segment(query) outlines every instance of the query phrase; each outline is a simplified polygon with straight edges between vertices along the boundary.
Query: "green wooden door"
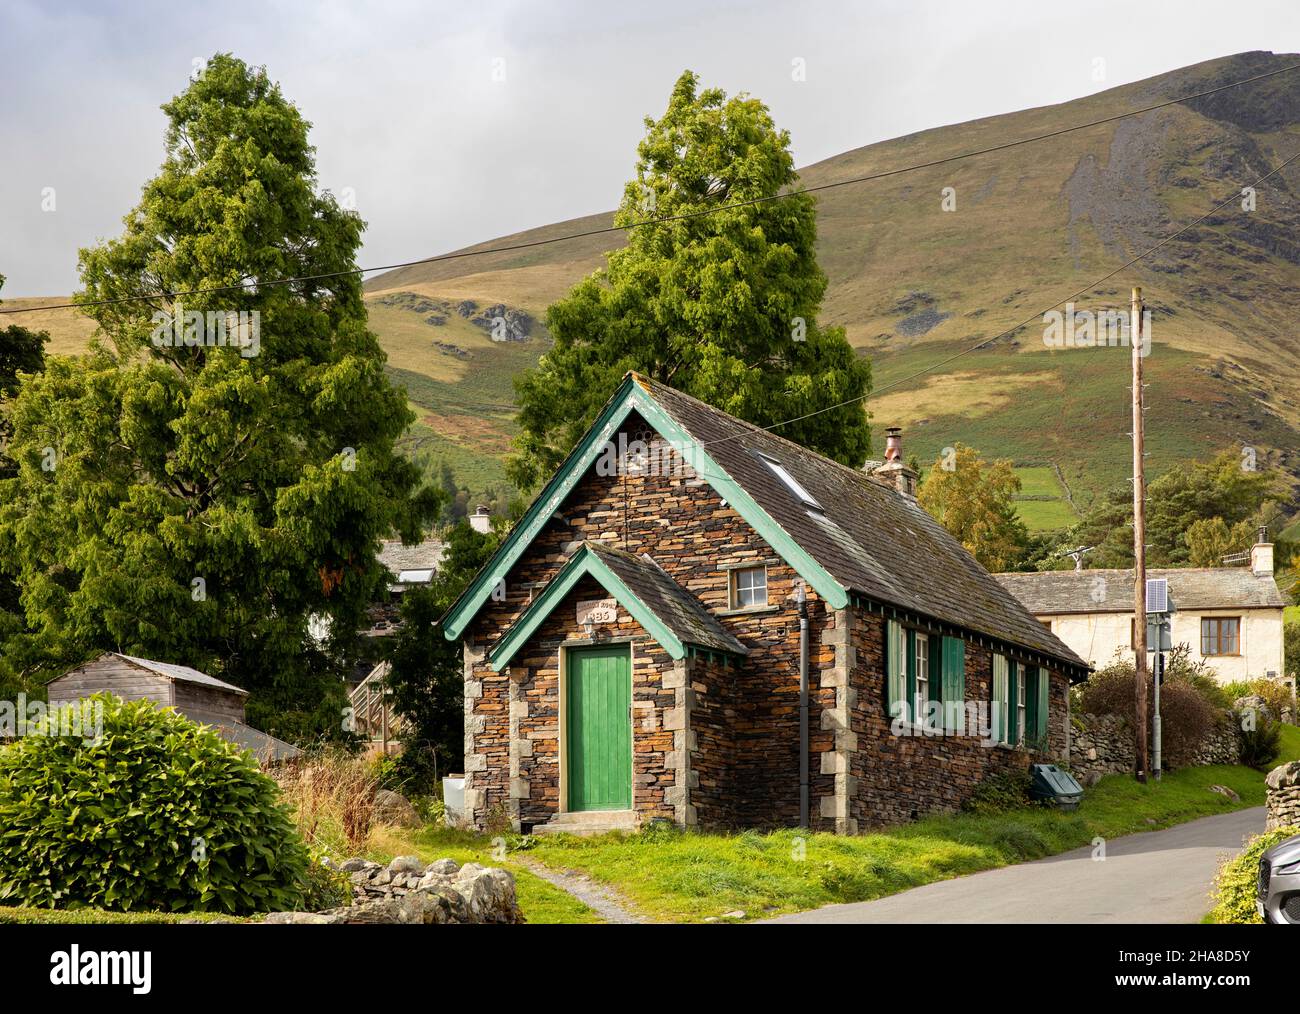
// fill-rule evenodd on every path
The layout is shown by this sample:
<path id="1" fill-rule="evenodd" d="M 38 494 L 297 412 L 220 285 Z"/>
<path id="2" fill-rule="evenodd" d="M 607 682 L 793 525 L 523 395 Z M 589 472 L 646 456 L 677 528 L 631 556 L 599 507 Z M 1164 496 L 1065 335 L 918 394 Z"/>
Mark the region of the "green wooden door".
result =
<path id="1" fill-rule="evenodd" d="M 567 659 L 566 744 L 568 809 L 573 810 L 619 810 L 631 808 L 631 693 L 630 648 L 623 645 L 569 650 Z"/>

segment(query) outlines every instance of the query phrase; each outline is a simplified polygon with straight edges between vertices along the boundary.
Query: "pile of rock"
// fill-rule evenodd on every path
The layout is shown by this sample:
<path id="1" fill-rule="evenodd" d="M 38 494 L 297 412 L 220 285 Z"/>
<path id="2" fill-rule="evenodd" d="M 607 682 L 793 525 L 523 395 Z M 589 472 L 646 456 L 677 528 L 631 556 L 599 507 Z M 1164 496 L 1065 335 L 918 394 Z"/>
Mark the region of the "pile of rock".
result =
<path id="1" fill-rule="evenodd" d="M 1266 831 L 1300 824 L 1300 761 L 1291 761 L 1273 769 L 1266 777 L 1267 795 L 1267 812 Z"/>
<path id="2" fill-rule="evenodd" d="M 524 311 L 507 307 L 503 304 L 497 304 L 484 310 L 482 314 L 471 318 L 471 323 L 489 332 L 493 340 L 498 342 L 513 341 L 522 341 L 528 338 L 531 331 L 532 318 Z"/>
<path id="3" fill-rule="evenodd" d="M 426 866 L 415 856 L 402 856 L 385 865 L 354 857 L 334 867 L 349 876 L 354 900 L 351 905 L 318 913 L 284 912 L 270 914 L 265 922 L 287 924 L 432 924 L 521 923 L 525 921 L 516 901 L 514 878 L 508 871 L 469 863 L 462 866 L 450 859 L 440 859 Z"/>

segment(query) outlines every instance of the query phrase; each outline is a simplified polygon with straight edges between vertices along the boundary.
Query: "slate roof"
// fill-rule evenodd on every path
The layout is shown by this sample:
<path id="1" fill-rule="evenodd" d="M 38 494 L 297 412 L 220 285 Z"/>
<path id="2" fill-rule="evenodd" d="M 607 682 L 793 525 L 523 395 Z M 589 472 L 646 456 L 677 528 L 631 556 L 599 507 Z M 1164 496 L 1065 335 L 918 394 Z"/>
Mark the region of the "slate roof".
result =
<path id="1" fill-rule="evenodd" d="M 387 568 L 397 584 L 389 587 L 399 587 L 413 583 L 426 583 L 427 579 L 416 581 L 409 579 L 399 583 L 400 576 L 404 573 L 427 571 L 436 572 L 445 557 L 447 547 L 441 540 L 429 539 L 412 546 L 406 546 L 397 540 L 383 541 L 378 556 L 379 562 Z"/>
<path id="2" fill-rule="evenodd" d="M 178 680 L 217 688 L 247 696 L 247 691 L 189 667 L 131 656 L 114 652 L 112 654 L 136 666 L 147 670 L 171 680 Z"/>
<path id="3" fill-rule="evenodd" d="M 707 453 L 805 550 L 843 586 L 873 600 L 1040 653 L 1084 670 L 1089 666 L 1050 631 L 967 552 L 955 538 L 914 501 L 859 470 L 846 467 L 779 436 L 739 420 L 696 399 L 637 374 L 636 382 L 696 440 L 702 442 Z M 820 513 L 804 507 L 756 452 L 763 452 L 778 461 L 825 509 Z"/>
<path id="4" fill-rule="evenodd" d="M 647 555 L 637 556 L 597 542 L 586 542 L 587 546 L 618 576 L 634 595 L 649 609 L 684 643 L 742 656 L 749 653 L 743 644 L 732 634 L 687 590 L 675 581 Z"/>
<path id="5" fill-rule="evenodd" d="M 1134 570 L 1097 569 L 1093 570 L 995 574 L 995 578 L 1036 615 L 1082 613 L 1132 612 L 1134 603 Z M 1228 608 L 1251 609 L 1282 609 L 1286 604 L 1271 574 L 1257 577 L 1248 567 L 1217 568 L 1157 569 L 1147 571 L 1148 579 L 1165 577 L 1174 607 L 1179 611 Z"/>

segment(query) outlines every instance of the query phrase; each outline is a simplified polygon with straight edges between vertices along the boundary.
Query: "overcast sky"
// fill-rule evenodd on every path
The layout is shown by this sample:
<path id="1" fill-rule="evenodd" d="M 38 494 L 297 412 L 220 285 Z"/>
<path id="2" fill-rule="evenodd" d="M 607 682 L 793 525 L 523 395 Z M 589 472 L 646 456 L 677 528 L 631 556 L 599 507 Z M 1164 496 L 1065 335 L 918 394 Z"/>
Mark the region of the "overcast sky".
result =
<path id="1" fill-rule="evenodd" d="M 1295 0 L 1257 0 L 1239 9 L 1200 0 L 1097 2 L 743 2 L 727 0 L 640 2 L 293 2 L 205 3 L 99 0 L 59 3 L 0 0 L 0 265 L 5 297 L 66 294 L 77 288 L 77 249 L 114 234 L 161 161 L 162 102 L 184 88 L 194 63 L 222 50 L 266 67 L 312 124 L 321 186 L 339 193 L 349 186 L 369 227 L 360 263 L 379 264 L 427 256 L 518 230 L 612 208 L 630 174 L 644 114 L 661 114 L 674 78 L 687 67 L 730 92 L 749 91 L 768 103 L 778 124 L 790 130 L 800 166 L 861 145 L 940 125 L 1066 100 L 1203 60 L 1247 50 L 1300 51 L 1300 11 Z M 43 190 L 54 187 L 55 211 L 42 211 Z M 1104 60 L 1105 81 L 1093 80 L 1097 58 Z M 805 80 L 791 73 L 795 59 L 803 60 Z"/>

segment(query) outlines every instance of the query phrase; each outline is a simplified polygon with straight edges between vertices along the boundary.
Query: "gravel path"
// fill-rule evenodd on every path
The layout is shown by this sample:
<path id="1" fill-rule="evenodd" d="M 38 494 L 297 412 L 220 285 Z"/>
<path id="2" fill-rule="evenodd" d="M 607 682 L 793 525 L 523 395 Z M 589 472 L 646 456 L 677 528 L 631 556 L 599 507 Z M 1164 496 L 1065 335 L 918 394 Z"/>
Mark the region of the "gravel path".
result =
<path id="1" fill-rule="evenodd" d="M 606 923 L 619 924 L 636 924 L 649 921 L 634 914 L 627 908 L 624 899 L 612 889 L 593 881 L 588 875 L 575 871 L 554 871 L 534 859 L 518 856 L 518 861 L 533 874 L 563 890 L 596 912 Z"/>

